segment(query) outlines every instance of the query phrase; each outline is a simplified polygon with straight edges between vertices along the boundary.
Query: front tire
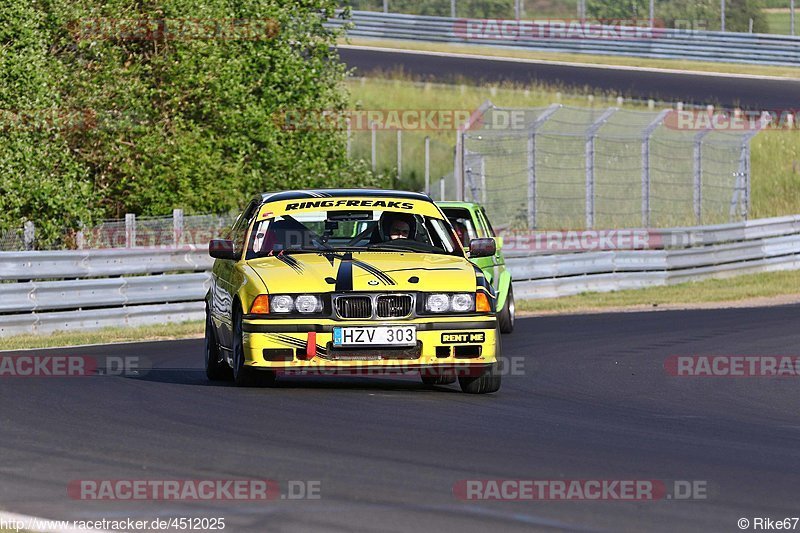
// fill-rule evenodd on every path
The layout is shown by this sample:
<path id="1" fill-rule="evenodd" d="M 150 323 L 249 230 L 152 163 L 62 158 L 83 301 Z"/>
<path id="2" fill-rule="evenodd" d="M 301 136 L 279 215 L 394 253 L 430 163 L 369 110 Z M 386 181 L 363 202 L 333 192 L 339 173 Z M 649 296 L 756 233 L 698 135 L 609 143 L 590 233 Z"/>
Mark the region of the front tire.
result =
<path id="1" fill-rule="evenodd" d="M 498 322 L 501 332 L 506 334 L 513 332 L 515 319 L 515 304 L 511 285 L 509 285 L 508 293 L 505 302 L 504 306 L 498 316 Z"/>
<path id="2" fill-rule="evenodd" d="M 421 373 L 421 377 L 423 384 L 427 386 L 448 385 L 456 382 L 457 378 L 453 371 L 438 373 L 432 370 L 430 371 Z"/>
<path id="3" fill-rule="evenodd" d="M 472 394 L 484 394 L 497 392 L 500 388 L 501 384 L 501 376 L 498 362 L 486 367 L 485 367 L 479 376 L 460 376 L 458 379 L 462 392 Z"/>
<path id="4" fill-rule="evenodd" d="M 220 352 L 213 329 L 213 324 L 209 313 L 207 309 L 206 313 L 205 334 L 205 369 L 207 378 L 212 381 L 226 381 L 232 379 L 232 373 L 230 368 L 224 360 L 221 361 Z"/>
<path id="5" fill-rule="evenodd" d="M 244 365 L 244 359 L 242 329 L 242 321 L 241 314 L 235 310 L 233 324 L 233 376 L 234 384 L 240 387 L 273 386 L 277 380 L 275 371 L 261 370 L 257 370 Z"/>
<path id="6" fill-rule="evenodd" d="M 484 394 L 497 392 L 500 389 L 501 383 L 500 359 L 502 350 L 501 346 L 502 345 L 499 327 L 495 332 L 495 354 L 496 362 L 483 368 L 481 372 L 478 376 L 459 376 L 458 379 L 462 392 L 472 394 Z"/>

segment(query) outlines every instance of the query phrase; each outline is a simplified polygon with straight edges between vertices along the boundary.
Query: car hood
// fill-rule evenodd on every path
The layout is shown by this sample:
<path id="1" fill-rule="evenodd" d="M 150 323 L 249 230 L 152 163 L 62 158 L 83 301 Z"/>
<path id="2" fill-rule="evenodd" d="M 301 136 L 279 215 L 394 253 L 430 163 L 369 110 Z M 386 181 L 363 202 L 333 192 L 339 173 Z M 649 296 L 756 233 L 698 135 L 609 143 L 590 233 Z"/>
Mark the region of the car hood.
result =
<path id="1" fill-rule="evenodd" d="M 434 254 L 383 252 L 347 253 L 341 252 L 332 254 L 301 253 L 267 257 L 248 261 L 249 266 L 255 270 L 262 279 L 270 293 L 298 293 L 303 292 L 316 293 L 350 291 L 373 291 L 474 292 L 476 288 L 475 268 L 466 258 Z"/>

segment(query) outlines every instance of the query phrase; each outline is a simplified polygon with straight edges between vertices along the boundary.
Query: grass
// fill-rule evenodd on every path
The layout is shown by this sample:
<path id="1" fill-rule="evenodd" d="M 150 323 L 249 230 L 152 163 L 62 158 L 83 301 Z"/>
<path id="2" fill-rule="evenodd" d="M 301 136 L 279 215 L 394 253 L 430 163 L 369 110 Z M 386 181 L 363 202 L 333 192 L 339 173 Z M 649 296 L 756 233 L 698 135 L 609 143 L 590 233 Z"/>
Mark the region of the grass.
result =
<path id="1" fill-rule="evenodd" d="M 448 85 L 418 82 L 392 74 L 393 78 L 355 78 L 347 81 L 355 106 L 365 109 L 417 109 L 474 110 L 487 99 L 502 107 L 543 107 L 555 102 L 584 107 L 605 107 L 617 105 L 616 94 L 599 92 L 567 94 L 555 86 L 537 85 L 524 86 L 506 83 L 495 86 Z M 752 187 L 751 219 L 800 213 L 800 130 L 789 131 L 779 130 L 761 132 L 753 138 L 751 147 Z M 450 130 L 440 131 L 403 131 L 403 172 L 398 186 L 419 190 L 423 188 L 424 162 L 424 136 L 431 136 L 431 170 L 432 182 L 452 172 L 456 132 Z M 382 131 L 377 133 L 378 147 L 378 167 L 391 176 L 396 172 L 396 131 Z M 353 132 L 353 155 L 370 161 L 370 131 Z M 623 109 L 648 110 L 647 106 L 636 102 L 624 102 Z M 688 221 L 675 224 L 692 224 Z"/>
<path id="2" fill-rule="evenodd" d="M 352 78 L 347 82 L 355 108 L 388 110 L 397 109 L 474 110 L 487 99 L 502 107 L 542 107 L 558 101 L 567 105 L 589 105 L 588 96 L 560 94 L 557 87 L 541 85 L 523 86 L 505 83 L 495 87 L 486 86 L 452 85 L 414 82 L 401 74 L 389 73 L 386 78 Z M 431 178 L 435 180 L 452 172 L 456 130 L 405 130 L 403 134 L 402 146 L 403 172 L 399 185 L 412 189 L 421 190 L 423 186 L 424 168 L 424 137 L 431 137 Z M 377 167 L 386 174 L 394 176 L 396 172 L 397 150 L 396 131 L 377 131 Z M 353 132 L 353 156 L 370 161 L 371 135 L 369 131 Z M 597 93 L 594 97 L 596 105 L 612 105 L 616 97 L 610 94 Z"/>
<path id="3" fill-rule="evenodd" d="M 195 338 L 203 336 L 204 324 L 201 320 L 183 323 L 165 324 L 132 328 L 110 328 L 72 332 L 57 332 L 50 335 L 33 335 L 29 334 L 0 338 L 0 350 L 13 350 L 43 348 L 63 346 L 74 346 L 92 344 L 112 344 L 121 342 L 169 340 L 183 338 Z"/>
<path id="4" fill-rule="evenodd" d="M 346 44 L 415 50 L 424 50 L 437 52 L 471 54 L 540 60 L 651 68 L 687 70 L 691 71 L 785 77 L 795 79 L 800 77 L 800 68 L 792 67 L 753 65 L 747 64 L 647 58 L 640 58 L 583 54 L 552 53 L 482 45 L 417 42 L 413 41 L 382 39 L 350 38 L 346 43 L 343 39 L 340 44 Z"/>
<path id="5" fill-rule="evenodd" d="M 772 298 L 784 295 L 796 295 L 800 299 L 800 271 L 786 271 L 745 275 L 723 279 L 715 279 L 665 286 L 623 291 L 599 293 L 587 293 L 553 299 L 523 300 L 517 301 L 517 309 L 524 312 L 543 313 L 572 313 L 617 308 L 632 308 L 717 303 L 735 303 L 757 298 Z"/>
<path id="6" fill-rule="evenodd" d="M 777 34 L 789 35 L 791 31 L 790 13 L 788 8 L 780 10 L 777 9 L 765 10 L 765 14 L 769 27 L 770 33 Z M 795 16 L 796 32 L 800 29 L 797 25 L 800 24 L 800 10 L 796 10 Z"/>

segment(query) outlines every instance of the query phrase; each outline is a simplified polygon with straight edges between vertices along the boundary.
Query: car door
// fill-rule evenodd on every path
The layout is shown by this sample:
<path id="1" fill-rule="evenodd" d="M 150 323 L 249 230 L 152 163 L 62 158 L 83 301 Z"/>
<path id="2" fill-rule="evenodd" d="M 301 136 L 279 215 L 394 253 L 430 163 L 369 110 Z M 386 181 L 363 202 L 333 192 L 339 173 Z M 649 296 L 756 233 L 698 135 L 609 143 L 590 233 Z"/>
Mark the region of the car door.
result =
<path id="1" fill-rule="evenodd" d="M 230 347 L 232 343 L 232 329 L 233 301 L 243 281 L 241 272 L 234 267 L 237 261 L 217 259 L 214 264 L 212 271 L 212 317 L 215 322 L 219 343 L 224 347 Z M 249 227 L 257 211 L 259 203 L 254 199 L 233 224 L 227 238 L 232 240 L 237 257 L 241 258 L 246 245 L 245 241 Z"/>

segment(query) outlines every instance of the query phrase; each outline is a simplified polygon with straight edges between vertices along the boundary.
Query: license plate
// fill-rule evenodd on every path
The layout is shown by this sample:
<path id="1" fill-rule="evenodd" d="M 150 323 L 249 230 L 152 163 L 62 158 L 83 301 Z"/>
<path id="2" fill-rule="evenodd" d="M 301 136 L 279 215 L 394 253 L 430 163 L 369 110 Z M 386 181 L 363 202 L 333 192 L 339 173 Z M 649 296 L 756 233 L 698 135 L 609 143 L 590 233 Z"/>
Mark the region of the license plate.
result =
<path id="1" fill-rule="evenodd" d="M 376 327 L 335 327 L 333 331 L 333 342 L 334 346 L 415 346 L 417 342 L 415 326 L 378 326 Z"/>

